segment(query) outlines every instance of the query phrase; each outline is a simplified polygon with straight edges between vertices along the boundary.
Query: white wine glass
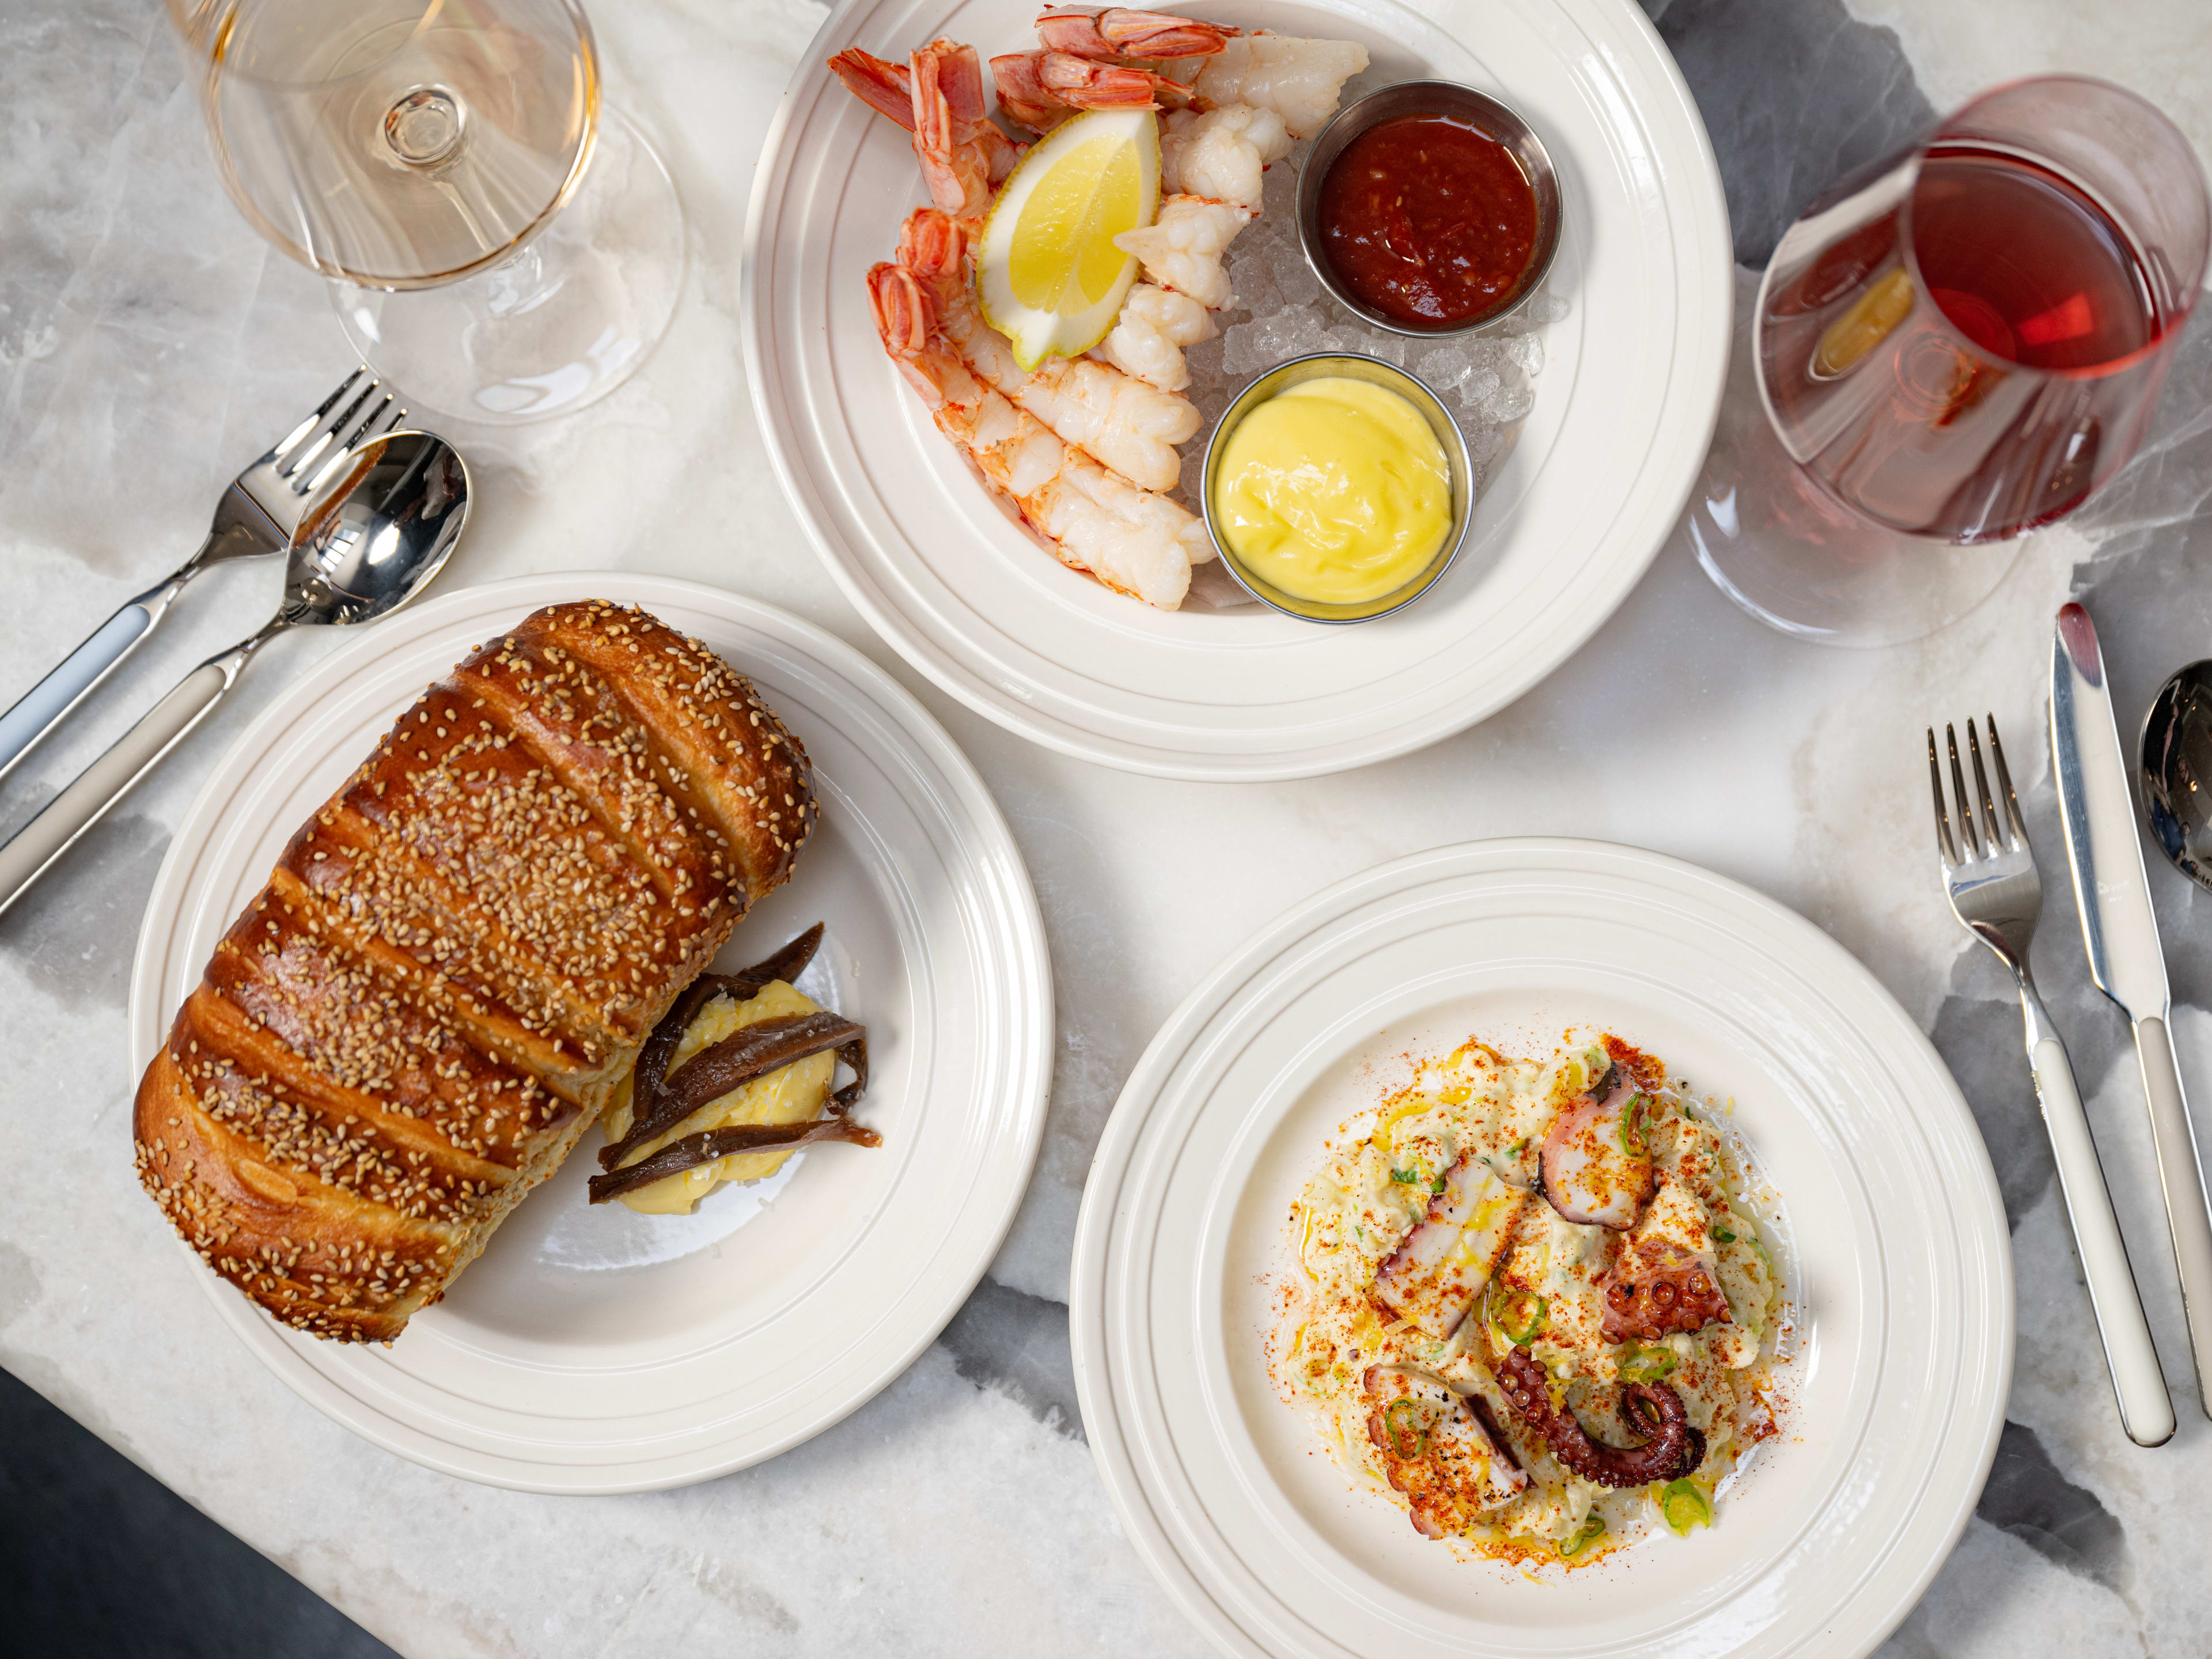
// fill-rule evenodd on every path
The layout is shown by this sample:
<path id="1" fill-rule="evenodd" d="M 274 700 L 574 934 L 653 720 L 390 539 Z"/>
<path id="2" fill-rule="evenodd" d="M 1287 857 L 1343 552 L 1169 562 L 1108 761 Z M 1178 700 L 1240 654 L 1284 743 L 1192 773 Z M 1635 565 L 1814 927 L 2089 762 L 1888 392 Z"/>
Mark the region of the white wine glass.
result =
<path id="1" fill-rule="evenodd" d="M 566 414 L 598 399 L 634 374 L 667 326 L 680 291 L 685 249 L 682 213 L 665 168 L 637 126 L 604 103 L 592 30 L 574 0 L 168 0 L 202 75 L 204 111 L 224 184 L 249 222 L 278 249 L 326 276 L 339 320 L 361 356 L 413 403 L 471 420 L 507 423 Z"/>

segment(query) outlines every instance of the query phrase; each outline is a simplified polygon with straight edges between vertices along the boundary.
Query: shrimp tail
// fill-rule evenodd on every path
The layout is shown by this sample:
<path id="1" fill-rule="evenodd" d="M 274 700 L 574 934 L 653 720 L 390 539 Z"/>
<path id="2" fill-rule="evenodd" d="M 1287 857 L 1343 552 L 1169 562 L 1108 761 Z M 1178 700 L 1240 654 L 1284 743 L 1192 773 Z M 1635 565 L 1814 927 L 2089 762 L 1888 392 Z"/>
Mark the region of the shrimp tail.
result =
<path id="1" fill-rule="evenodd" d="M 1115 8 L 1103 9 L 1052 5 L 1039 14 L 1034 23 L 1041 40 L 1048 48 L 1108 63 L 1121 58 L 1164 60 L 1211 55 L 1222 51 L 1228 40 L 1241 32 L 1173 15 Z"/>
<path id="2" fill-rule="evenodd" d="M 848 48 L 830 57 L 827 65 L 839 81 L 871 108 L 911 132 L 916 127 L 909 66 L 890 62 L 856 48 Z"/>

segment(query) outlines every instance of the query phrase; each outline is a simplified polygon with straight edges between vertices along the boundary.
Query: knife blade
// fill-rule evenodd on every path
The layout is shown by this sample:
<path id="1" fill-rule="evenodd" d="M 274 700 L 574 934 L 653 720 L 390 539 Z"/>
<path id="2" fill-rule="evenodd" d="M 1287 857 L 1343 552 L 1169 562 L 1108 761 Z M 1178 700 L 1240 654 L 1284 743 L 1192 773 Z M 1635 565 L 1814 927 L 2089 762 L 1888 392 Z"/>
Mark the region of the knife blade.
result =
<path id="1" fill-rule="evenodd" d="M 2051 738 L 2070 871 L 2090 971 L 2100 989 L 2125 1012 L 2132 1025 L 2203 1407 L 2212 1418 L 2212 1214 L 2169 1030 L 2171 996 L 2141 842 L 2134 790 L 2120 741 L 2099 640 L 2087 609 L 2072 602 L 2060 608 L 2055 623 L 2050 704 Z"/>

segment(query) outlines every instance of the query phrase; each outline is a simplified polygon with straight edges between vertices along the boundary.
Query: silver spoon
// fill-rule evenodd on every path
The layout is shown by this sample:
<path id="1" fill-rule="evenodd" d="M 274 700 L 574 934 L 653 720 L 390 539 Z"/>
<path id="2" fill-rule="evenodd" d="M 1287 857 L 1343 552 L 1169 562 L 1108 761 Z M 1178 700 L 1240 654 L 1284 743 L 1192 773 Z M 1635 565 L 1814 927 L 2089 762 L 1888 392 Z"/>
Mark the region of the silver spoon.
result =
<path id="1" fill-rule="evenodd" d="M 2198 884 L 2212 890 L 2212 659 L 2191 664 L 2172 675 L 2160 689 L 2147 715 L 2142 738 L 2141 756 L 2147 812 L 2154 837 L 2170 861 Z"/>
<path id="2" fill-rule="evenodd" d="M 246 661 L 265 641 L 289 628 L 313 624 L 351 625 L 376 620 L 409 602 L 428 585 L 456 546 L 467 516 L 468 474 L 459 454 L 442 440 L 422 432 L 398 432 L 363 443 L 302 517 L 289 544 L 286 594 L 275 617 L 247 640 L 206 660 L 0 848 L 0 913 L 3 911 L 211 711 L 235 684 Z"/>

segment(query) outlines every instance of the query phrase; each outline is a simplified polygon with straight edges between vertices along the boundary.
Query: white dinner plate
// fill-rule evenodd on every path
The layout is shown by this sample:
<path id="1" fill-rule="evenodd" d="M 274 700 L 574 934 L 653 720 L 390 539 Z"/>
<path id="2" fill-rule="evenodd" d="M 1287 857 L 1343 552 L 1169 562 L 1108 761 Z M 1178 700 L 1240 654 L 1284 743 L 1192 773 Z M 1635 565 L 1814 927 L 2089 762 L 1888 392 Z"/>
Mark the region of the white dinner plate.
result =
<path id="1" fill-rule="evenodd" d="M 860 104 L 823 67 L 828 55 L 851 45 L 897 58 L 941 33 L 993 53 L 1032 46 L 1038 0 L 845 0 L 814 40 L 772 127 L 751 196 L 742 301 L 754 396 L 767 446 L 803 525 L 849 598 L 888 642 L 945 690 L 1010 729 L 1061 751 L 1139 772 L 1197 779 L 1274 779 L 1341 770 L 1421 748 L 1496 711 L 1542 679 L 1595 631 L 1637 581 L 1674 522 L 1708 446 L 1725 373 L 1733 295 L 1732 252 L 1723 191 L 1704 125 L 1668 52 L 1631 0 L 1442 0 L 1418 9 L 1388 0 L 1202 5 L 1209 21 L 1360 40 L 1374 60 L 1345 97 L 1399 80 L 1441 76 L 1499 94 L 1540 134 L 1563 182 L 1564 234 L 1547 288 L 1570 308 L 1546 330 L 1534 412 L 1480 502 L 1465 547 L 1436 590 L 1392 617 L 1354 627 L 1317 627 L 1255 606 L 1162 613 L 1063 569 L 1007 522 L 891 368 L 870 318 L 864 274 L 892 254 L 901 219 L 923 196 L 906 135 Z"/>
<path id="2" fill-rule="evenodd" d="M 1710 1659 L 1868 1653 L 1923 1594 L 1974 1507 L 2002 1429 L 2014 1349 L 2009 1237 L 1989 1158 L 1963 1099 L 1926 1037 L 1866 969 L 1812 924 L 1741 885 L 1661 854 L 1594 842 L 1526 840 L 1465 843 L 1386 864 L 1303 902 L 1228 957 L 1186 1001 L 1146 1052 L 1109 1120 L 1085 1194 L 1076 1241 L 1071 1314 L 1079 1401 L 1097 1459 L 1129 1536 L 1183 1611 L 1227 1654 L 1275 1656 L 1596 1656 Z M 1782 1368 L 1783 1425 L 1718 1504 L 1717 1524 L 1680 1540 L 1663 1530 L 1585 1569 L 1527 1575 L 1422 1539 L 1384 1498 L 1357 1489 L 1267 1377 L 1267 1275 L 1287 1266 L 1283 1220 L 1339 1121 L 1376 1098 L 1378 1075 L 1475 1035 L 1521 1038 L 1535 1053 L 1567 1025 L 1601 1026 L 1659 1056 L 1699 1093 L 1734 1101 L 1734 1121 L 1779 1197 L 1780 1255 L 1799 1352 Z"/>
<path id="3" fill-rule="evenodd" d="M 590 598 L 635 603 L 717 652 L 756 683 L 811 756 L 822 820 L 787 884 L 757 905 L 717 961 L 726 969 L 756 960 L 819 919 L 826 941 L 801 988 L 868 1027 L 873 1075 L 856 1115 L 883 1134 L 881 1148 L 817 1147 L 769 1182 L 710 1194 L 691 1216 L 650 1217 L 585 1200 L 597 1133 L 513 1213 L 443 1302 L 416 1316 L 392 1347 L 330 1344 L 282 1328 L 186 1253 L 191 1270 L 231 1328 L 295 1393 L 372 1442 L 449 1474 L 529 1491 L 580 1493 L 661 1488 L 716 1476 L 774 1455 L 837 1421 L 906 1369 L 959 1308 L 998 1248 L 1029 1177 L 1043 1128 L 1054 1013 L 1046 944 L 1024 862 L 981 778 L 933 718 L 890 677 L 822 630 L 769 606 L 689 581 L 611 571 L 533 576 L 462 590 L 383 623 L 318 665 L 238 738 L 185 817 L 158 876 L 140 938 L 130 999 L 133 1067 L 142 1073 L 223 931 L 262 884 L 289 836 L 328 798 L 416 696 L 479 644 L 544 604 Z"/>

